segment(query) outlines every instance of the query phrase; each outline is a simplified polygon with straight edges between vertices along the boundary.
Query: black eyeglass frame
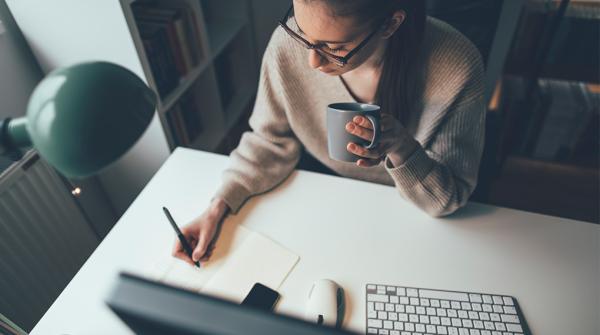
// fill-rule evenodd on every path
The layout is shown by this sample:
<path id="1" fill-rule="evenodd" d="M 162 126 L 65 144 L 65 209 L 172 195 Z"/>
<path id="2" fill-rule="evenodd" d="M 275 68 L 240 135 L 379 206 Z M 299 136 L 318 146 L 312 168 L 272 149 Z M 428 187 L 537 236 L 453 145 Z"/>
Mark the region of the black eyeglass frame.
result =
<path id="1" fill-rule="evenodd" d="M 344 56 L 334 55 L 328 52 L 321 49 L 320 46 L 312 44 L 306 40 L 288 26 L 286 22 L 289 20 L 291 12 L 293 11 L 293 4 L 288 10 L 283 18 L 279 21 L 279 25 L 293 38 L 297 41 L 304 45 L 308 50 L 314 50 L 335 64 L 340 67 L 344 66 L 349 62 L 350 58 L 360 51 L 379 30 L 381 28 L 380 26 L 372 32 L 358 45 Z"/>

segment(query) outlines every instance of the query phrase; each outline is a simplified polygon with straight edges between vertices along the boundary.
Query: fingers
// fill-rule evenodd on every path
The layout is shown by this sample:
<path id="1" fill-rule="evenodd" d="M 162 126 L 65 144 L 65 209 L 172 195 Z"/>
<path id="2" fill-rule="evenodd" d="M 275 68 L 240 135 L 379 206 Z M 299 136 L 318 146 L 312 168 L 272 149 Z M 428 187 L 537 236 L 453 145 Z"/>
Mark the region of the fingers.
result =
<path id="1" fill-rule="evenodd" d="M 209 232 L 206 230 L 201 230 L 197 246 L 194 249 L 192 254 L 192 258 L 195 262 L 196 261 L 200 260 L 206 253 L 209 247 L 210 242 L 212 238 L 212 232 L 213 231 Z"/>
<path id="2" fill-rule="evenodd" d="M 380 119 L 380 130 L 385 133 L 395 127 L 396 119 L 389 115 L 383 114 Z M 369 130 L 373 130 L 373 126 L 369 119 L 365 117 L 361 116 L 357 116 L 353 118 L 352 122 L 356 125 Z"/>
<path id="3" fill-rule="evenodd" d="M 373 139 L 373 131 L 372 129 L 368 129 L 357 124 L 353 122 L 350 122 L 346 124 L 346 131 L 365 140 L 370 141 Z"/>
<path id="4" fill-rule="evenodd" d="M 360 159 L 357 161 L 357 165 L 361 167 L 370 167 L 377 166 L 381 161 L 381 159 Z"/>
<path id="5" fill-rule="evenodd" d="M 366 149 L 360 145 L 351 142 L 347 145 L 347 149 L 349 152 L 354 154 L 358 156 L 370 159 L 377 159 L 381 158 L 382 155 L 377 148 L 369 150 L 370 149 Z"/>

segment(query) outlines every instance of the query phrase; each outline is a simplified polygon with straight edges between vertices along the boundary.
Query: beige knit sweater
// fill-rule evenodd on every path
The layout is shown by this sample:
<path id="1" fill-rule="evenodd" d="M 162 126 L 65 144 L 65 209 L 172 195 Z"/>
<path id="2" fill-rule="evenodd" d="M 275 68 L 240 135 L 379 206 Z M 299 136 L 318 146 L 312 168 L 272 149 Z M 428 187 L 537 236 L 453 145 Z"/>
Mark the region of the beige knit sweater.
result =
<path id="1" fill-rule="evenodd" d="M 273 34 L 263 59 L 259 86 L 254 110 L 249 122 L 253 131 L 244 134 L 239 145 L 230 157 L 230 167 L 224 172 L 222 187 L 217 191 L 235 214 L 249 197 L 268 191 L 283 181 L 295 168 L 299 160 L 302 146 L 322 163 L 342 176 L 395 186 L 401 196 L 433 216 L 442 216 L 451 213 L 466 203 L 476 184 L 484 137 L 485 108 L 483 96 L 483 66 L 479 52 L 465 37 L 448 25 L 436 19 L 428 18 L 423 43 L 423 92 L 419 93 L 420 108 L 410 111 L 410 117 L 405 127 L 421 145 L 402 166 L 394 167 L 387 160 L 376 167 L 366 168 L 354 164 L 335 161 L 327 156 L 326 106 L 331 103 L 355 101 L 340 77 L 327 75 L 309 67 L 307 60 L 307 51 L 278 27 Z"/>

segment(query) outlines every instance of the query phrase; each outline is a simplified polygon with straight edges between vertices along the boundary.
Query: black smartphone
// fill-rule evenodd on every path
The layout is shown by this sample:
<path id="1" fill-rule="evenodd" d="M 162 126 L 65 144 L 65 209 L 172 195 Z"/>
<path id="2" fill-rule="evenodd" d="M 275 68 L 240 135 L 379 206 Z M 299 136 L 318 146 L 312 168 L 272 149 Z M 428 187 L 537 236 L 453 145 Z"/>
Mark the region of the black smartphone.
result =
<path id="1" fill-rule="evenodd" d="M 243 299 L 242 305 L 248 306 L 259 309 L 268 311 L 272 311 L 275 304 L 279 298 L 279 293 L 259 283 L 255 283 L 251 290 L 244 300 Z"/>

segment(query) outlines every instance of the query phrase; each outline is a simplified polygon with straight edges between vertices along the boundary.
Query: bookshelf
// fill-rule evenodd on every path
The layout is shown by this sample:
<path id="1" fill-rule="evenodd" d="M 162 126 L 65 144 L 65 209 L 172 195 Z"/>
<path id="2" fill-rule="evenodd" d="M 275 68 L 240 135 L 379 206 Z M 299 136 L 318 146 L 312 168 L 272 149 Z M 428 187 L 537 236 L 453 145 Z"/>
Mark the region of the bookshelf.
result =
<path id="1" fill-rule="evenodd" d="M 254 33 L 250 0 L 120 0 L 124 15 L 146 77 L 150 86 L 159 96 L 158 114 L 171 150 L 178 146 L 182 146 L 214 152 L 230 131 L 246 112 L 254 97 L 258 82 L 257 52 L 254 43 Z"/>
<path id="2" fill-rule="evenodd" d="M 599 223 L 599 208 L 600 179 L 599 158 L 600 93 L 598 89 L 600 81 L 599 59 L 600 55 L 600 1 L 588 1 L 525 0 L 519 20 L 518 27 L 505 63 L 503 72 L 488 107 L 492 116 L 499 121 L 491 142 L 494 162 L 496 170 L 487 187 L 486 201 L 493 204 Z"/>

